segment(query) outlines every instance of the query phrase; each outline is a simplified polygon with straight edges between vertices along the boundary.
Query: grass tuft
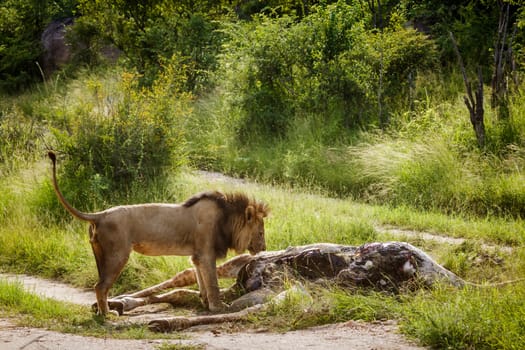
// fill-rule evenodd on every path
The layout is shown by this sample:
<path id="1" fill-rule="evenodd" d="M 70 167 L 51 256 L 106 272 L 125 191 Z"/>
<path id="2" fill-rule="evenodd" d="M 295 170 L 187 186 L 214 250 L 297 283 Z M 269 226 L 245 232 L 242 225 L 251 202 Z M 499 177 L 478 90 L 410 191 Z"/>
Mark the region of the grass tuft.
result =
<path id="1" fill-rule="evenodd" d="M 404 314 L 401 326 L 403 331 L 419 339 L 424 345 L 436 348 L 471 349 L 519 349 L 525 341 L 524 323 L 525 307 L 524 297 L 525 287 L 521 285 L 502 289 L 490 288 L 469 288 L 461 290 L 437 289 L 429 293 L 420 293 L 411 300 L 403 310 Z"/>

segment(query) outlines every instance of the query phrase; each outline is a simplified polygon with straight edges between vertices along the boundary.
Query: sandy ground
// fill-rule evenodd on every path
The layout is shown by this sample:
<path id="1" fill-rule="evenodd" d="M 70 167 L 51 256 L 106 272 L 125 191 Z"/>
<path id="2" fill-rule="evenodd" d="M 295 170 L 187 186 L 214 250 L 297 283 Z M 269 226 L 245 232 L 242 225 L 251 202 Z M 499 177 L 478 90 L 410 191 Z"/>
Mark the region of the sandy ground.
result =
<path id="1" fill-rule="evenodd" d="M 341 349 L 411 350 L 422 349 L 399 334 L 395 322 L 368 323 L 352 321 L 344 323 L 323 326 L 284 333 L 276 333 L 263 330 L 241 330 L 233 324 L 231 330 L 224 326 L 208 326 L 191 329 L 181 333 L 182 340 L 131 340 L 105 339 L 64 334 L 45 330 L 15 326 L 11 320 L 0 317 L 0 350 L 21 349 L 27 350 L 46 349 L 70 349 L 79 350 L 110 349 L 157 349 L 165 343 L 184 345 L 196 345 L 208 349 L 270 349 L 274 350 L 287 349 L 337 350 Z M 57 282 L 21 275 L 0 274 L 0 278 L 19 281 L 30 291 L 43 296 L 86 305 L 92 304 L 96 298 L 91 290 L 79 290 Z M 147 311 L 144 315 L 136 314 L 129 316 L 138 320 L 142 317 L 148 318 Z"/>

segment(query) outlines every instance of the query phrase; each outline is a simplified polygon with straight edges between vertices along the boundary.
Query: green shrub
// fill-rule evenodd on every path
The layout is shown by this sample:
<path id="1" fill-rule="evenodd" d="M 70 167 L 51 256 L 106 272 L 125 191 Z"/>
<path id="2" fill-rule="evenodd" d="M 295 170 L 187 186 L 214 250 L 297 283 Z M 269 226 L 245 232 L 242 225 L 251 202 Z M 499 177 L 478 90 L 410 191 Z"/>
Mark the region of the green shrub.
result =
<path id="1" fill-rule="evenodd" d="M 206 2 L 186 3 L 153 0 L 140 2 L 128 1 L 121 1 L 114 3 L 107 3 L 96 1 L 80 0 L 78 6 L 82 15 L 77 22 L 81 24 L 75 30 L 76 37 L 88 43 L 94 44 L 87 54 L 91 56 L 96 56 L 101 43 L 112 42 L 122 51 L 123 60 L 128 67 L 141 73 L 140 83 L 147 86 L 151 85 L 162 71 L 163 62 L 176 54 L 185 64 L 186 80 L 182 87 L 186 92 L 199 93 L 207 89 L 209 71 L 214 68 L 222 34 L 216 31 L 217 24 L 214 20 L 214 4 Z"/>
<path id="2" fill-rule="evenodd" d="M 276 19 L 260 16 L 251 22 L 225 26 L 224 31 L 228 38 L 219 61 L 218 84 L 220 88 L 218 98 L 224 98 L 232 110 L 240 113 L 236 122 L 237 139 L 242 143 L 268 139 L 282 139 L 288 135 L 297 119 L 319 117 L 325 124 L 334 125 L 345 130 L 367 127 L 388 121 L 390 113 L 410 106 L 409 89 L 418 72 L 434 66 L 437 55 L 433 43 L 422 35 L 411 29 L 405 29 L 392 21 L 392 26 L 382 31 L 368 28 L 369 14 L 360 4 L 349 5 L 340 2 L 332 5 L 316 7 L 316 11 L 297 22 L 295 18 L 284 16 Z"/>
<path id="3" fill-rule="evenodd" d="M 162 181 L 170 171 L 174 170 L 184 162 L 182 121 L 188 110 L 189 95 L 181 92 L 181 85 L 185 82 L 179 61 L 174 59 L 165 65 L 162 73 L 151 88 L 139 88 L 137 74 L 123 72 L 120 76 L 109 79 L 89 78 L 81 82 L 84 86 L 72 90 L 66 95 L 66 99 L 80 99 L 64 107 L 62 114 L 64 119 L 54 121 L 61 123 L 65 122 L 66 126 L 54 131 L 59 152 L 68 155 L 62 166 L 64 191 L 72 195 L 74 203 L 83 203 L 83 206 L 101 204 L 101 199 L 117 196 L 124 197 L 131 192 L 149 184 Z"/>

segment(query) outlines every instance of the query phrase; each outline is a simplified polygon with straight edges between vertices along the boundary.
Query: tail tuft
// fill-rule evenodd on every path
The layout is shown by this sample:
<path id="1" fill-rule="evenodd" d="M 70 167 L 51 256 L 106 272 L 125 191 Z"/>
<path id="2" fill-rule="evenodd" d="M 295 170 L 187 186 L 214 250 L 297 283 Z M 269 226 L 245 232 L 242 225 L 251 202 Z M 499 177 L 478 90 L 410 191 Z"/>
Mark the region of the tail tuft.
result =
<path id="1" fill-rule="evenodd" d="M 48 154 L 49 157 L 52 161 L 54 164 L 56 161 L 56 156 L 54 152 L 53 151 L 49 151 Z"/>
<path id="2" fill-rule="evenodd" d="M 56 177 L 56 154 L 52 151 L 48 151 L 48 155 L 52 162 L 52 183 L 56 194 L 60 202 L 68 212 L 69 212 L 74 216 L 82 220 L 87 221 L 94 223 L 98 220 L 98 216 L 95 212 L 94 214 L 82 212 L 72 206 L 64 197 L 59 189 Z"/>

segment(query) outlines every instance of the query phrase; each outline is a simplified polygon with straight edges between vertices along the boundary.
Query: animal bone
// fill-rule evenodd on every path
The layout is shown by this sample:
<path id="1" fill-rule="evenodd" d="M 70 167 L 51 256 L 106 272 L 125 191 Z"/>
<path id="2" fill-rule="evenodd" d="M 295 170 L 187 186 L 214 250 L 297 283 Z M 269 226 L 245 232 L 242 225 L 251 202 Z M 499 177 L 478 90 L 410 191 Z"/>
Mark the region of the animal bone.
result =
<path id="1" fill-rule="evenodd" d="M 222 299 L 232 303 L 228 310 L 232 313 L 189 317 L 178 317 L 159 319 L 150 322 L 150 329 L 157 331 L 168 331 L 179 330 L 196 325 L 231 321 L 242 319 L 249 314 L 263 309 L 269 296 L 283 287 L 282 274 L 310 281 L 330 281 L 345 288 L 368 288 L 398 292 L 403 286 L 416 287 L 428 287 L 439 281 L 460 287 L 468 283 L 441 266 L 421 250 L 405 242 L 389 242 L 385 243 L 369 243 L 358 247 L 323 243 L 293 247 L 279 251 L 269 251 L 261 252 L 256 255 L 239 255 L 217 267 L 218 278 L 237 278 L 236 283 L 228 289 L 222 292 Z M 198 292 L 187 289 L 177 289 L 158 295 L 162 290 L 187 286 L 195 283 L 194 268 L 189 268 L 163 283 L 129 295 L 118 296 L 110 300 L 110 307 L 120 313 L 130 310 L 138 306 L 154 303 L 170 303 L 174 305 L 185 305 L 189 302 L 198 300 Z"/>

